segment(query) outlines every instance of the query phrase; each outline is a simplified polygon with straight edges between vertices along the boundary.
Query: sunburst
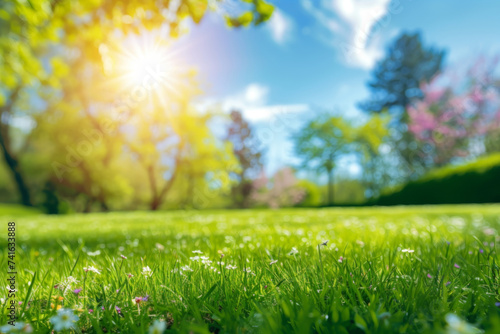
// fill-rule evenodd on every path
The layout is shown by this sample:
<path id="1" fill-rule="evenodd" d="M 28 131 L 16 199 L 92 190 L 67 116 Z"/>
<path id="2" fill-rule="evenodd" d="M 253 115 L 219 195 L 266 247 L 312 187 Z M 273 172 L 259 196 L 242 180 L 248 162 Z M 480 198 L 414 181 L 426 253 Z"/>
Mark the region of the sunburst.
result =
<path id="1" fill-rule="evenodd" d="M 169 98 L 180 94 L 182 84 L 187 71 L 185 67 L 181 65 L 176 57 L 177 52 L 173 50 L 168 40 L 161 39 L 150 32 L 140 36 L 135 35 L 127 38 L 120 44 L 115 43 L 110 46 L 106 45 L 100 47 L 100 52 L 102 57 L 104 70 L 105 74 L 110 78 L 110 83 L 121 93 L 140 96 L 144 98 L 151 95 L 157 98 L 162 102 Z"/>

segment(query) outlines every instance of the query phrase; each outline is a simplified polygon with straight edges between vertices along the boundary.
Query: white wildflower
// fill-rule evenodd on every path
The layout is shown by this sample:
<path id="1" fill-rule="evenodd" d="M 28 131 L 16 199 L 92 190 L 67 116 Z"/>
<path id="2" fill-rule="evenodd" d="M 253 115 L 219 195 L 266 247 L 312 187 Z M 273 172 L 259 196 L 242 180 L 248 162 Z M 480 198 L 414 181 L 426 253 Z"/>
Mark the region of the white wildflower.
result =
<path id="1" fill-rule="evenodd" d="M 97 274 L 101 274 L 99 270 L 96 268 L 92 266 L 88 266 L 90 267 L 85 267 L 83 268 L 85 272 L 86 272 L 90 271 L 95 273 Z"/>
<path id="2" fill-rule="evenodd" d="M 289 253 L 289 255 L 294 255 L 300 252 L 294 247 L 292 247 L 292 249 Z"/>
<path id="3" fill-rule="evenodd" d="M 187 265 L 184 266 L 180 268 L 182 271 L 192 271 L 190 272 L 194 271 Z"/>
<path id="4" fill-rule="evenodd" d="M 75 323 L 79 320 L 78 316 L 75 315 L 71 309 L 61 309 L 57 311 L 57 315 L 51 318 L 50 321 L 54 326 L 54 330 L 57 331 L 61 331 L 63 330 L 75 328 Z"/>
<path id="5" fill-rule="evenodd" d="M 149 266 L 145 266 L 147 267 L 143 267 L 142 273 L 147 279 L 147 277 L 151 277 L 153 273 Z"/>
<path id="6" fill-rule="evenodd" d="M 272 260 L 270 263 L 270 265 L 272 265 L 278 262 L 278 260 Z"/>
<path id="7" fill-rule="evenodd" d="M 467 334 L 482 333 L 482 331 L 467 322 L 456 315 L 450 313 L 445 316 L 446 321 L 448 325 L 446 333 L 451 334 Z"/>
<path id="8" fill-rule="evenodd" d="M 163 334 L 166 329 L 166 323 L 163 321 L 155 320 L 149 329 L 149 334 Z"/>

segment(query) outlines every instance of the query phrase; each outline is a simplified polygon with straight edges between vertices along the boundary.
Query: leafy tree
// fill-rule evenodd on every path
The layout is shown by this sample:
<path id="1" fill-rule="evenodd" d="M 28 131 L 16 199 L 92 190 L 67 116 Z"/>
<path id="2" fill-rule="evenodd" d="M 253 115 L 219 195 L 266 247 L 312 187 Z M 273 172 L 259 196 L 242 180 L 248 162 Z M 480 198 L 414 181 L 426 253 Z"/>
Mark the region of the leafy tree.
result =
<path id="1" fill-rule="evenodd" d="M 258 204 L 263 204 L 271 208 L 276 209 L 282 207 L 289 207 L 297 204 L 303 201 L 306 194 L 305 190 L 300 185 L 294 174 L 294 171 L 289 167 L 284 167 L 276 172 L 271 179 L 268 179 L 263 170 L 260 175 L 254 182 L 252 197 Z"/>
<path id="2" fill-rule="evenodd" d="M 415 175 L 421 163 L 418 156 L 413 153 L 417 148 L 414 138 L 408 131 L 408 116 L 406 109 L 411 101 L 422 99 L 423 95 L 421 84 L 428 82 L 441 71 L 445 52 L 436 48 L 425 46 L 419 33 L 404 33 L 395 40 L 388 48 L 386 57 L 377 63 L 372 73 L 372 78 L 368 85 L 372 93 L 368 100 L 360 104 L 361 109 L 371 113 L 379 113 L 386 110 L 394 117 L 389 125 L 392 129 L 392 147 L 400 162 L 400 170 L 406 170 L 407 176 Z"/>
<path id="3" fill-rule="evenodd" d="M 239 163 L 241 169 L 239 173 L 232 176 L 237 179 L 237 183 L 232 187 L 231 194 L 232 201 L 236 207 L 244 208 L 250 206 L 250 197 L 252 193 L 252 177 L 255 177 L 262 167 L 261 160 L 261 153 L 258 148 L 260 148 L 250 126 L 239 111 L 233 110 L 230 115 L 231 122 L 228 129 L 226 140 L 232 143 L 233 152 Z"/>
<path id="4" fill-rule="evenodd" d="M 356 150 L 360 155 L 360 160 L 363 167 L 363 178 L 367 193 L 366 195 L 370 197 L 377 195 L 383 186 L 387 186 L 390 177 L 387 170 L 387 165 L 384 160 L 385 158 L 381 152 L 382 145 L 387 145 L 389 137 L 388 124 L 390 118 L 386 113 L 374 114 L 363 124 L 356 129 L 355 142 Z"/>
<path id="5" fill-rule="evenodd" d="M 499 59 L 486 59 L 480 56 L 461 78 L 456 75 L 451 76 L 444 72 L 429 84 L 423 85 L 424 99 L 413 103 L 408 109 L 410 120 L 409 130 L 424 149 L 420 153 L 428 168 L 443 166 L 461 158 L 474 158 L 486 152 L 492 152 L 491 140 L 500 127 L 500 93 L 494 73 Z"/>
<path id="6" fill-rule="evenodd" d="M 368 85 L 372 92 L 371 98 L 360 105 L 364 111 L 379 113 L 386 110 L 399 112 L 403 119 L 407 116 L 402 113 L 412 99 L 421 99 L 423 94 L 420 88 L 422 83 L 430 81 L 435 75 L 441 71 L 445 52 L 431 47 L 424 46 L 421 37 L 419 33 L 410 34 L 404 33 L 396 39 L 388 49 L 386 57 L 378 62 L 372 73 L 373 77 Z"/>
<path id="7" fill-rule="evenodd" d="M 318 118 L 306 124 L 302 129 L 297 132 L 293 138 L 295 142 L 295 152 L 298 157 L 302 159 L 302 167 L 319 171 L 322 170 L 326 172 L 328 177 L 328 204 L 334 204 L 333 191 L 333 186 L 334 182 L 333 177 L 333 171 L 338 157 L 348 152 L 355 138 L 355 128 L 347 121 L 341 117 L 332 117 L 327 115 L 323 115 Z"/>
<path id="8" fill-rule="evenodd" d="M 32 0 L 28 1 L 2 2 L 0 6 L 0 71 L 2 75 L 0 79 L 0 143 L 3 159 L 14 179 L 23 204 L 33 205 L 30 182 L 26 180 L 26 173 L 21 163 L 26 152 L 31 150 L 28 140 L 25 144 L 13 144 L 30 137 L 30 130 L 25 129 L 18 138 L 13 138 L 16 131 L 13 120 L 19 117 L 33 118 L 36 112 L 41 120 L 45 112 L 53 113 L 56 104 L 59 112 L 70 110 L 75 116 L 72 123 L 88 126 L 87 130 L 100 132 L 104 144 L 94 152 L 100 152 L 104 166 L 97 164 L 80 163 L 77 168 L 81 174 L 97 175 L 100 171 L 87 169 L 100 168 L 112 171 L 109 165 L 119 160 L 118 144 L 112 143 L 116 138 L 105 131 L 102 122 L 102 114 L 94 111 L 106 109 L 104 103 L 113 103 L 116 96 L 104 90 L 88 77 L 89 72 L 96 79 L 98 66 L 103 68 L 102 47 L 110 44 L 119 29 L 124 35 L 138 34 L 142 31 L 168 26 L 171 37 L 181 34 L 180 23 L 187 18 L 198 24 L 208 11 L 218 4 L 208 0 L 188 0 L 160 2 L 148 1 L 119 2 L 112 0 L 84 1 L 68 1 Z M 233 27 L 257 25 L 267 20 L 273 12 L 273 6 L 263 0 L 241 1 L 246 6 L 243 13 L 233 18 L 225 14 L 228 25 Z M 78 193 L 94 179 L 81 177 L 72 179 L 65 187 L 74 188 Z M 98 198 L 105 207 L 105 190 L 88 190 L 84 191 L 90 202 Z M 53 135 L 68 128 L 62 120 L 51 124 Z M 41 98 L 47 102 L 47 106 L 34 102 Z M 63 72 L 71 67 L 71 77 Z M 111 125 L 119 128 L 124 120 Z"/>

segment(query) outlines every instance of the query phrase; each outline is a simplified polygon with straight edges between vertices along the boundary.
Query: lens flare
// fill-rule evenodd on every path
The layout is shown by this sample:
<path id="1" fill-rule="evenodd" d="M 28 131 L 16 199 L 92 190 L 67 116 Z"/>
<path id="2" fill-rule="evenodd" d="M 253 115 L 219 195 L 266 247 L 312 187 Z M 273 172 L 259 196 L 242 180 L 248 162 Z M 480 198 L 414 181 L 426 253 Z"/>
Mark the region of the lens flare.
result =
<path id="1" fill-rule="evenodd" d="M 121 44 L 117 44 L 101 46 L 99 49 L 103 60 L 103 66 L 105 74 L 112 79 L 113 85 L 117 87 L 121 92 L 130 93 L 140 91 L 154 94 L 157 97 L 164 99 L 168 96 L 180 94 L 179 89 L 182 85 L 183 78 L 187 70 L 180 65 L 175 57 L 176 52 L 171 47 L 166 40 L 163 40 L 151 34 L 140 36 L 134 36 L 126 38 Z"/>

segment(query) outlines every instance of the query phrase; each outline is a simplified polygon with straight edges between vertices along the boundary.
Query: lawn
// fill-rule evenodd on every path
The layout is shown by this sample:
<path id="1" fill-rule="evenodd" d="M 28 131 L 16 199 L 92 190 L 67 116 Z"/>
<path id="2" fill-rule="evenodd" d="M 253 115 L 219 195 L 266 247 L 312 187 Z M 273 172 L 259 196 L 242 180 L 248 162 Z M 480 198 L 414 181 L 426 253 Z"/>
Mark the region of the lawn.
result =
<path id="1" fill-rule="evenodd" d="M 3 217 L 0 245 L 0 281 L 7 285 L 7 221 L 16 221 L 16 301 L 18 322 L 29 323 L 35 333 L 50 333 L 54 329 L 70 327 L 74 329 L 55 331 L 64 333 L 159 333 L 163 331 L 175 333 L 333 333 L 477 333 L 478 328 L 486 333 L 500 333 L 499 258 L 495 248 L 500 240 L 500 205 L 454 206 L 374 208 L 292 209 L 272 211 L 199 211 L 142 212 L 55 216 L 0 210 Z M 3 289 L 0 326 L 8 323 L 8 290 Z"/>

